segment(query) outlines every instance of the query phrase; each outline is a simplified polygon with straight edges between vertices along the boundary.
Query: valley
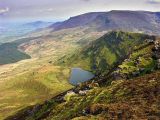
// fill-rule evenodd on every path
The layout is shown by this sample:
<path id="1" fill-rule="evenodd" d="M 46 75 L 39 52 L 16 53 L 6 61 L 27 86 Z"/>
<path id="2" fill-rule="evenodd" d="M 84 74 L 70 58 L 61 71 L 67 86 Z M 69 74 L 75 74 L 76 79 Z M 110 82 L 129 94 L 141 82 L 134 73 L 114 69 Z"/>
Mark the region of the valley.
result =
<path id="1" fill-rule="evenodd" d="M 75 120 L 84 119 L 112 119 L 110 118 L 119 119 L 148 119 L 152 118 L 155 119 L 159 119 L 159 103 L 160 95 L 159 97 L 160 89 L 159 81 L 160 76 L 158 64 L 160 46 L 159 45 L 160 41 L 159 38 L 155 38 L 154 42 L 143 41 L 143 43 L 138 45 L 134 47 L 130 54 L 125 58 L 118 65 L 114 66 L 114 69 L 107 74 L 107 68 L 105 74 L 101 74 L 96 76 L 88 82 L 85 82 L 68 91 L 62 93 L 45 102 L 42 104 L 38 104 L 35 106 L 31 106 L 24 109 L 19 112 L 13 116 L 7 118 L 6 120 L 10 120 L 14 119 L 17 120 L 22 119 L 20 120 L 33 119 L 49 120 L 56 119 L 54 120 L 69 119 Z M 138 60 L 142 61 L 135 64 L 132 64 Z M 139 34 L 143 39 L 144 34 Z M 126 36 L 130 33 L 122 33 Z M 131 33 L 129 34 L 134 36 L 137 34 Z M 101 39 L 109 35 L 105 34 Z M 156 53 L 156 57 L 152 56 Z M 109 34 L 115 33 L 114 31 Z M 113 40 L 118 40 L 117 38 Z"/>
<path id="2" fill-rule="evenodd" d="M 0 65 L 11 63 L 14 63 L 24 59 L 30 59 L 31 57 L 23 52 L 19 50 L 18 49 L 16 44 L 12 43 L 5 43 L 1 45 L 0 46 Z"/>
<path id="3" fill-rule="evenodd" d="M 138 119 L 143 116 L 148 117 L 145 113 L 144 107 L 147 106 L 151 111 L 155 110 L 155 117 L 158 113 L 158 108 L 153 105 L 158 105 L 159 95 L 153 91 L 159 90 L 159 68 L 157 68 L 157 61 L 153 56 L 154 41 L 158 39 L 160 27 L 159 23 L 160 19 L 157 12 L 129 11 L 112 11 L 108 12 L 97 12 L 89 13 L 72 17 L 65 21 L 52 24 L 50 23 L 42 29 L 42 28 L 19 37 L 15 40 L 4 43 L 0 45 L 0 120 L 7 118 L 11 120 L 16 116 L 15 120 L 39 119 L 43 116 L 48 120 L 53 119 L 57 120 L 68 119 L 72 119 L 76 120 L 81 119 L 97 119 L 99 116 L 106 120 L 106 116 L 102 113 L 107 109 L 107 116 L 110 116 L 111 111 L 116 117 L 119 106 L 122 111 L 126 109 L 130 111 L 124 115 L 133 113 L 131 107 L 136 108 L 136 113 L 128 117 Z M 87 82 L 82 83 L 76 87 L 70 84 L 69 80 L 70 78 L 72 68 L 77 68 L 77 67 L 95 74 L 94 78 Z M 148 94 L 145 100 L 141 94 L 151 88 L 153 97 L 156 100 L 151 105 L 150 100 L 150 94 Z M 132 103 L 137 101 L 147 103 L 140 110 L 139 103 L 133 105 Z M 26 24 L 31 26 L 35 25 L 39 27 L 40 21 L 34 23 Z M 23 116 L 23 108 L 25 113 L 28 109 L 32 114 L 28 113 Z M 68 90 L 74 90 L 69 92 L 79 91 L 72 94 L 67 94 Z M 34 111 L 35 106 L 41 105 L 40 109 Z M 89 88 L 89 89 L 86 95 L 84 88 Z M 138 111 L 139 110 L 146 115 L 141 115 Z M 152 81 L 151 76 L 155 76 L 154 81 Z M 128 98 L 131 102 L 125 102 Z M 132 92 L 132 88 L 137 90 Z M 79 95 L 84 92 L 85 95 Z M 49 114 L 45 115 L 47 110 Z M 120 87 L 124 85 L 124 89 Z M 60 110 L 64 108 L 64 112 Z M 85 112 L 89 109 L 89 113 Z M 60 93 L 64 94 L 62 97 Z M 141 89 L 142 86 L 145 89 Z M 70 104 L 74 103 L 73 106 Z M 148 40 L 153 42 L 148 42 Z"/>
<path id="4" fill-rule="evenodd" d="M 34 35 L 27 38 L 20 39 L 9 44 L 16 44 L 19 50 L 31 56 L 31 58 L 14 63 L 7 64 L 1 65 L 0 70 L 0 88 L 1 92 L 0 97 L 1 95 L 0 104 L 1 102 L 0 108 L 1 112 L 0 119 L 2 119 L 13 114 L 19 110 L 31 105 L 34 105 L 38 103 L 41 103 L 46 100 L 49 99 L 58 94 L 74 87 L 69 83 L 69 79 L 71 71 L 71 66 L 61 66 L 54 64 L 56 60 L 57 61 L 63 56 L 73 53 L 82 47 L 78 42 L 83 38 L 80 38 L 81 34 L 82 36 L 86 33 L 79 33 L 79 31 L 73 32 L 74 30 L 70 29 L 72 30 L 63 35 L 64 31 L 53 33 L 53 36 L 34 37 Z M 83 37 L 85 42 L 84 44 L 97 38 L 98 38 L 102 33 L 92 33 L 87 35 Z M 16 96 L 20 96 L 15 99 L 13 98 Z M 4 54 L 4 49 L 2 49 L 2 50 Z"/>

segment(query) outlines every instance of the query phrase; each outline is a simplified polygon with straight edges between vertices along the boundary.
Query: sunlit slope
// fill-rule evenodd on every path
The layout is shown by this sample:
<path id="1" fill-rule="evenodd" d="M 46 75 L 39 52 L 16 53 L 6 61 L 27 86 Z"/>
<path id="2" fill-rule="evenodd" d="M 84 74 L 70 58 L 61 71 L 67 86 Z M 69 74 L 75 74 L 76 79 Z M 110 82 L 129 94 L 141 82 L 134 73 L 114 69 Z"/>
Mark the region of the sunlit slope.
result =
<path id="1" fill-rule="evenodd" d="M 78 49 L 82 47 L 90 42 L 95 40 L 97 39 L 106 33 L 107 31 L 102 32 L 98 32 L 95 30 L 91 29 L 87 27 L 78 27 L 74 28 L 65 29 L 57 31 L 52 31 L 48 28 L 50 31 L 47 31 L 47 27 L 46 30 L 38 31 L 34 33 L 27 36 L 27 38 L 33 37 L 34 39 L 27 41 L 25 41 L 21 44 L 19 46 L 20 49 L 28 54 L 34 58 L 44 57 L 49 56 L 54 56 L 61 55 L 61 52 L 69 52 L 67 51 L 71 49 L 71 50 L 75 48 Z"/>
<path id="2" fill-rule="evenodd" d="M 122 63 L 119 63 L 111 74 L 107 74 L 102 76 L 101 75 L 94 78 L 91 82 L 87 82 L 81 85 L 71 92 L 57 98 L 53 99 L 48 102 L 43 104 L 33 115 L 23 116 L 22 113 L 18 115 L 20 115 L 22 119 L 35 119 L 56 120 L 82 120 L 105 119 L 103 120 L 112 119 L 132 119 L 136 120 L 143 119 L 152 119 L 159 120 L 159 115 L 160 107 L 159 109 L 160 91 L 160 71 L 159 67 L 158 67 L 160 63 L 158 62 L 159 56 L 160 45 L 158 45 L 153 42 L 149 42 L 145 41 L 145 42 L 137 45 L 126 58 Z M 121 77 L 122 78 L 117 79 L 118 75 L 125 75 Z M 100 84 L 96 87 L 95 84 Z"/>
<path id="3" fill-rule="evenodd" d="M 0 81 L 0 119 L 1 119 L 16 112 L 16 111 L 28 106 L 43 102 L 48 99 L 51 98 L 56 95 L 73 87 L 68 83 L 68 81 L 70 73 L 70 69 L 56 66 L 45 66 L 30 72 L 28 72 L 24 74 L 15 76 L 15 77 L 4 81 Z"/>
<path id="4" fill-rule="evenodd" d="M 83 49 L 78 51 L 78 53 L 76 53 L 70 56 L 66 56 L 62 58 L 58 61 L 60 65 L 61 64 L 75 66 L 77 66 L 90 70 L 97 72 L 106 72 L 110 70 L 113 66 L 124 59 L 135 49 L 137 45 L 145 43 L 145 40 L 148 39 L 154 39 L 154 37 L 142 34 L 135 33 L 131 33 L 118 31 L 114 31 L 106 34 L 97 40 L 92 42 L 88 45 L 86 45 Z"/>
<path id="5" fill-rule="evenodd" d="M 158 109 L 160 96 L 159 95 L 160 85 L 159 81 L 160 75 L 159 71 L 151 74 L 141 77 L 130 80 L 120 80 L 113 82 L 110 86 L 104 87 L 100 87 L 89 90 L 86 95 L 82 96 L 77 94 L 71 96 L 69 100 L 60 104 L 56 105 L 50 114 L 46 119 L 49 120 L 60 120 L 64 119 L 83 120 L 104 119 L 114 119 L 112 118 L 119 119 L 147 119 L 151 118 L 158 119 L 159 107 Z"/>
<path id="6" fill-rule="evenodd" d="M 46 100 L 62 92 L 72 88 L 68 81 L 71 69 L 68 65 L 67 67 L 59 66 L 54 65 L 54 62 L 58 60 L 61 57 L 70 54 L 74 53 L 76 51 L 84 45 L 89 43 L 90 41 L 94 40 L 100 36 L 101 36 L 101 33 L 96 33 L 88 34 L 84 36 L 85 32 L 79 33 L 73 30 L 69 31 L 65 30 L 64 31 L 60 31 L 56 33 L 53 33 L 53 36 L 35 37 L 30 37 L 18 40 L 13 43 L 19 44 L 18 49 L 22 50 L 31 56 L 32 58 L 30 59 L 17 62 L 18 63 L 4 65 L 0 67 L 0 91 L 1 99 L 0 104 L 1 107 L 0 118 L 6 117 L 27 106 L 33 105 Z M 37 72 L 39 68 L 43 72 Z M 83 36 L 82 38 L 79 36 Z"/>
<path id="7" fill-rule="evenodd" d="M 61 57 L 73 53 L 84 45 L 97 38 L 102 34 L 96 33 L 88 34 L 84 36 L 85 32 L 80 33 L 73 30 L 69 31 L 65 30 L 54 33 L 50 36 L 33 37 L 29 37 L 12 42 L 18 44 L 18 49 L 25 52 L 31 56 L 31 59 L 23 60 L 13 64 L 4 65 L 0 67 L 0 93 L 1 97 L 0 102 L 1 110 L 0 114 L 0 118 L 6 117 L 27 106 L 33 105 L 46 100 L 62 92 L 73 87 L 68 83 L 71 68 L 68 66 L 66 67 L 54 65 L 54 62 L 58 60 Z M 38 70 L 41 69 L 41 72 Z"/>
<path id="8" fill-rule="evenodd" d="M 84 69 L 90 70 L 94 72 L 106 73 L 118 62 L 129 56 L 128 55 L 139 45 L 145 43 L 145 39 L 154 39 L 154 37 L 147 35 L 142 34 L 132 33 L 117 31 L 110 32 L 106 34 L 94 42 L 94 40 L 103 33 L 98 33 L 90 32 L 93 34 L 88 34 L 82 37 L 84 39 L 76 39 L 85 34 L 85 32 L 81 33 L 74 32 L 70 36 L 69 34 L 73 32 L 69 31 L 66 35 L 64 32 L 66 30 L 57 32 L 57 36 L 39 37 L 34 38 L 29 40 L 25 39 L 25 43 L 22 43 L 19 48 L 32 56 L 32 59 L 19 62 L 14 64 L 8 65 L 7 64 L 8 68 L 5 73 L 4 71 L 6 67 L 2 66 L 3 70 L 0 70 L 0 76 L 2 77 L 0 87 L 0 95 L 2 96 L 0 100 L 1 105 L 1 112 L 0 116 L 3 118 L 13 114 L 18 110 L 27 106 L 36 104 L 46 100 L 58 94 L 73 87 L 68 83 L 70 71 L 72 67 L 80 67 Z M 32 52 L 35 46 L 40 46 L 40 50 L 39 48 Z M 60 37 L 60 36 L 63 33 L 65 34 Z M 56 42 L 58 44 L 53 44 Z M 52 35 L 56 35 L 55 33 Z M 33 45 L 33 47 L 30 46 Z"/>

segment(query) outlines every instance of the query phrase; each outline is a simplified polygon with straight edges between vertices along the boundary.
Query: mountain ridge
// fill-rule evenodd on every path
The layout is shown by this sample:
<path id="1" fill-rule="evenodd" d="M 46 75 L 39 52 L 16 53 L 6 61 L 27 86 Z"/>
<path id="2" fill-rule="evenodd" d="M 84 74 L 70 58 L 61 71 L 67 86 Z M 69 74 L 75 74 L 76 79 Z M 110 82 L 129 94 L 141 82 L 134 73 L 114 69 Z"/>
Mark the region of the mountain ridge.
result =
<path id="1" fill-rule="evenodd" d="M 111 10 L 113 11 L 105 12 L 93 12 L 80 15 L 72 17 L 65 21 L 60 23 L 56 26 L 54 26 L 56 24 L 54 24 L 50 26 L 51 28 L 53 27 L 53 31 L 57 31 L 58 30 L 72 28 L 80 26 L 86 26 L 95 28 L 94 27 L 94 26 L 98 29 L 96 30 L 118 30 L 134 32 L 144 32 L 152 34 L 159 34 L 158 30 L 160 29 L 160 15 L 159 17 L 160 12 L 139 11 L 133 11 Z M 95 21 L 97 21 L 99 27 L 95 26 L 96 25 Z M 157 24 L 158 28 L 156 27 Z M 93 25 L 91 25 L 92 23 Z M 154 25 L 155 23 L 156 25 Z"/>
<path id="2" fill-rule="evenodd" d="M 113 42 L 113 44 L 117 44 L 114 42 L 115 38 L 121 39 L 118 37 L 124 38 L 124 36 L 128 36 L 126 38 L 121 40 L 122 42 L 129 38 L 129 42 L 131 40 L 131 36 L 137 38 L 137 35 L 139 35 L 140 42 L 143 38 L 143 42 L 140 44 L 136 43 L 136 48 L 133 44 L 134 49 L 130 54 L 130 55 L 123 59 L 122 63 L 120 62 L 118 66 L 116 66 L 110 74 L 106 74 L 102 75 L 102 74 L 97 75 L 89 81 L 81 84 L 77 86 L 73 89 L 71 89 L 51 99 L 46 101 L 42 104 L 29 107 L 20 111 L 16 114 L 10 117 L 6 118 L 6 120 L 13 120 L 11 119 L 20 120 L 18 119 L 24 120 L 28 119 L 51 120 L 53 119 L 58 120 L 62 120 L 62 119 L 66 120 L 70 119 L 75 120 L 83 119 L 81 120 L 104 119 L 109 119 L 113 118 L 118 119 L 159 119 L 159 107 L 158 105 L 160 97 L 159 95 L 160 85 L 159 79 L 160 77 L 160 73 L 159 68 L 155 67 L 158 65 L 158 61 L 156 61 L 156 65 L 148 66 L 148 61 L 149 63 L 151 59 L 155 60 L 160 59 L 158 51 L 160 50 L 160 46 L 159 42 L 160 42 L 158 38 L 154 39 L 145 38 L 144 34 L 138 34 L 118 32 L 113 32 L 113 36 L 110 42 Z M 133 67 L 138 67 L 138 71 L 141 71 L 141 68 L 145 68 L 142 72 L 142 74 L 137 74 L 137 76 L 133 76 L 130 78 L 126 78 L 114 79 L 115 74 L 111 74 L 117 71 L 121 65 L 125 67 L 121 67 L 122 73 L 126 74 L 127 68 L 134 71 Z M 107 39 L 106 37 L 111 38 L 107 35 L 105 35 L 100 39 L 96 41 L 103 40 L 102 38 Z M 151 71 L 144 74 L 145 69 Z M 156 59 L 152 56 L 156 53 Z M 143 62 L 137 62 L 137 60 L 143 60 Z"/>
<path id="3" fill-rule="evenodd" d="M 129 55 L 135 48 L 135 46 L 139 45 L 140 44 L 144 44 L 146 39 L 149 39 L 154 40 L 155 38 L 154 36 L 144 35 L 146 34 L 134 33 L 118 31 L 112 31 L 107 33 L 98 39 L 92 42 L 91 42 L 82 48 L 79 52 L 74 54 L 69 57 L 64 57 L 59 59 L 58 62 L 59 65 L 63 64 L 66 65 L 70 64 L 73 66 L 80 67 L 84 69 L 90 70 L 96 72 L 100 71 L 102 75 L 103 72 L 107 72 L 108 69 L 119 61 Z"/>

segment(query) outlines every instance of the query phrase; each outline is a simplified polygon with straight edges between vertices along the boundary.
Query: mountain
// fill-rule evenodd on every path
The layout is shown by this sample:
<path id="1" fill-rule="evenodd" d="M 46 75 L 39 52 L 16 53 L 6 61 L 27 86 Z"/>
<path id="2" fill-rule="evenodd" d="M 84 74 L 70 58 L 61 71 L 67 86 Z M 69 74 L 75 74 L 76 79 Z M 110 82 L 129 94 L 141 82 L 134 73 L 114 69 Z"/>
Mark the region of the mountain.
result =
<path id="1" fill-rule="evenodd" d="M 105 35 L 88 46 L 88 48 L 81 49 L 81 54 L 77 53 L 78 55 L 83 56 L 80 54 L 87 55 L 83 59 L 86 57 L 92 58 L 93 52 L 98 51 L 103 52 L 101 48 L 105 48 L 106 50 L 109 45 L 108 50 L 111 50 L 114 45 L 118 48 L 118 45 L 125 45 L 120 47 L 119 48 L 118 52 L 116 49 L 111 52 L 116 53 L 116 50 L 118 54 L 117 55 L 131 53 L 122 60 L 118 59 L 118 64 L 114 66 L 108 74 L 99 74 L 89 81 L 81 84 L 72 89 L 71 89 L 56 96 L 51 99 L 46 101 L 42 104 L 38 104 L 34 106 L 31 106 L 21 110 L 14 115 L 7 118 L 6 120 L 24 120 L 28 119 L 49 120 L 81 120 L 104 119 L 102 120 L 111 119 L 154 119 L 159 119 L 159 114 L 160 84 L 160 45 L 160 40 L 159 38 L 147 35 L 134 33 L 116 32 L 112 32 Z M 127 77 L 128 78 L 123 77 L 118 79 L 114 77 L 120 74 L 129 75 L 131 72 L 133 76 Z M 104 54 L 102 54 L 96 53 L 95 56 L 100 56 Z M 107 57 L 103 58 L 103 57 L 98 59 L 107 59 Z M 132 46 L 126 46 L 127 44 Z M 97 67 L 103 67 L 102 65 Z M 81 62 L 77 60 L 76 62 Z M 90 54 L 87 53 L 90 52 Z M 70 59 L 67 60 L 70 61 Z"/>
<path id="2" fill-rule="evenodd" d="M 69 19 L 62 22 L 58 22 L 53 24 L 46 28 L 37 30 L 25 36 L 26 38 L 33 37 L 39 37 L 39 39 L 37 39 L 30 41 L 26 41 L 21 45 L 22 50 L 31 56 L 34 57 L 46 56 L 46 52 L 48 57 L 53 52 L 51 51 L 55 51 L 54 47 L 59 48 L 57 44 L 61 43 L 61 45 L 76 46 L 77 48 L 82 47 L 90 42 L 95 40 L 103 35 L 108 32 L 114 30 L 120 30 L 128 32 L 132 32 L 148 34 L 159 35 L 160 27 L 160 16 L 158 12 L 136 11 L 111 11 L 109 12 L 96 12 L 88 13 L 73 17 L 69 18 Z M 40 21 L 39 20 L 38 24 L 42 22 Z M 43 51 L 47 50 L 47 52 Z"/>
<path id="3" fill-rule="evenodd" d="M 31 22 L 27 23 L 23 22 L 14 22 L 1 24 L 0 31 L 0 42 L 4 43 L 14 41 L 25 35 L 30 33 L 31 32 L 44 28 L 48 27 L 50 25 L 54 23 L 51 22 L 35 21 L 36 22 Z"/>
<path id="4" fill-rule="evenodd" d="M 98 72 L 98 71 L 102 74 L 103 72 L 107 73 L 113 66 L 122 60 L 130 54 L 138 45 L 146 43 L 145 42 L 145 40 L 149 39 L 154 40 L 155 38 L 154 36 L 144 35 L 146 34 L 133 33 L 118 31 L 111 31 L 113 32 L 109 32 L 100 38 L 83 47 L 82 50 L 79 51 L 79 53 L 74 53 L 73 55 L 65 57 L 62 58 L 58 61 L 60 65 L 63 64 L 67 65 L 76 66 L 93 71 Z"/>
<path id="5" fill-rule="evenodd" d="M 97 13 L 92 12 L 94 13 L 88 13 L 73 17 L 72 17 L 65 21 L 64 22 L 56 23 L 50 26 L 51 27 L 55 28 L 53 29 L 57 31 L 58 30 L 72 28 L 82 26 L 84 26 L 93 21 L 98 17 L 96 16 L 102 15 L 100 14 L 104 14 L 105 13 L 101 13 L 95 12 Z"/>
<path id="6" fill-rule="evenodd" d="M 19 109 L 21 118 L 30 117 L 36 119 L 45 118 L 52 119 L 71 119 L 75 117 L 80 117 L 86 119 L 99 117 L 99 115 L 105 118 L 104 111 L 98 115 L 89 109 L 90 112 L 86 114 L 87 108 L 92 107 L 94 100 L 98 99 L 98 104 L 108 105 L 112 108 L 106 116 L 109 116 L 115 113 L 119 115 L 119 110 L 116 109 L 127 100 L 134 102 L 132 103 L 140 102 L 135 105 L 127 102 L 125 105 L 132 106 L 133 108 L 129 108 L 130 112 L 126 113 L 138 117 L 134 119 L 141 119 L 141 113 L 145 114 L 143 119 L 144 119 L 151 115 L 156 117 L 158 113 L 157 102 L 159 93 L 154 91 L 159 91 L 157 79 L 159 78 L 159 72 L 156 58 L 160 52 L 155 49 L 153 44 L 156 37 L 147 34 L 157 34 L 159 30 L 159 25 L 158 20 L 159 13 L 140 11 L 109 11 L 111 12 L 89 13 L 73 17 L 63 22 L 59 22 L 47 27 L 35 31 L 23 36 L 18 39 L 15 36 L 14 42 L 8 44 L 14 46 L 14 50 L 9 48 L 13 46 L 7 46 L 7 49 L 2 49 L 1 53 L 4 55 L 11 50 L 13 54 L 12 58 L 16 57 L 17 53 L 23 53 L 32 58 L 26 60 L 17 62 L 13 64 L 4 65 L 0 67 L 0 116 L 0 120 L 15 114 Z M 73 87 L 68 81 L 72 67 L 80 67 L 95 73 L 97 76 L 87 83 L 80 84 L 77 89 L 71 89 Z M 12 29 L 19 33 L 23 32 L 24 28 L 18 31 L 16 25 Z M 114 86 L 120 82 L 119 79 L 125 82 L 119 86 Z M 114 110 L 114 105 L 120 100 L 118 105 Z M 141 96 L 141 93 L 147 92 L 146 96 Z M 156 100 L 153 102 L 150 101 L 150 96 L 154 95 L 151 99 Z M 153 94 L 147 93 L 151 88 Z M 122 106 L 122 111 L 126 110 L 124 106 Z M 3 41 L 8 40 L 10 41 L 10 39 L 3 39 Z M 131 96 L 133 92 L 136 96 Z M 88 94 L 86 95 L 88 88 L 89 88 Z M 109 93 L 105 91 L 114 91 Z M 134 114 L 133 109 L 137 112 Z M 152 80 L 154 75 L 156 78 Z M 146 77 L 148 81 L 144 81 Z M 148 109 L 152 111 L 144 111 Z M 5 57 L 10 57 L 10 54 Z M 141 32 L 139 33 L 132 33 L 134 32 Z M 99 93 L 95 94 L 97 90 Z M 64 112 L 60 110 L 63 108 Z M 0 44 L 3 45 L 9 45 L 7 44 Z M 149 43 L 145 41 L 151 41 Z M 111 84 L 113 80 L 113 86 Z M 123 30 L 123 32 L 118 30 Z M 141 78 L 136 78 L 138 76 Z M 70 89 L 71 91 L 66 91 Z"/>
<path id="7" fill-rule="evenodd" d="M 54 24 L 52 22 L 48 22 L 40 21 L 34 21 L 36 22 L 32 22 L 28 23 L 22 25 L 28 27 L 34 27 L 38 29 L 41 28 L 47 27 L 52 24 Z"/>
<path id="8" fill-rule="evenodd" d="M 159 12 L 155 12 L 139 11 L 123 11 L 113 10 L 115 11 L 105 12 L 101 12 L 89 13 L 73 17 L 63 22 L 62 22 L 57 25 L 54 24 L 49 27 L 52 27 L 54 31 L 71 28 L 80 27 L 89 27 L 93 29 L 93 28 L 99 31 L 108 30 L 106 31 L 114 30 L 118 30 L 134 32 L 141 32 L 146 33 L 159 35 L 160 25 L 160 17 Z"/>

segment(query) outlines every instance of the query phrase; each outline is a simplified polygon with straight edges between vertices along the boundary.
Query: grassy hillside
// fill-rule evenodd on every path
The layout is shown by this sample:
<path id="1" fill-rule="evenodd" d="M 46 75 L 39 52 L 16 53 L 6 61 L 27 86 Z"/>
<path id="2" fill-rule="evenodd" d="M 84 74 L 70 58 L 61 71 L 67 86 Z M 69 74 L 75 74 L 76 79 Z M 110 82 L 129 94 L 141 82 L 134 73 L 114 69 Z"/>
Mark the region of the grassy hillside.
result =
<path id="1" fill-rule="evenodd" d="M 44 36 L 44 39 L 42 36 L 38 37 L 29 37 L 18 40 L 12 43 L 17 46 L 32 56 L 32 59 L 30 59 L 12 64 L 0 66 L 0 119 L 4 119 L 6 117 L 13 114 L 19 110 L 24 108 L 28 106 L 43 102 L 48 99 L 56 95 L 73 87 L 68 81 L 70 73 L 71 68 L 69 67 L 58 66 L 53 64 L 58 58 L 72 52 L 80 47 L 76 43 L 82 40 L 88 42 L 94 38 L 97 38 L 92 34 L 81 37 L 86 33 L 79 34 L 78 35 L 79 31 L 74 30 L 68 31 L 67 35 L 65 34 L 67 31 L 62 31 L 57 33 L 50 36 Z M 83 39 L 85 38 L 90 40 Z"/>
<path id="2" fill-rule="evenodd" d="M 5 44 L 1 44 L 0 47 L 0 65 L 5 64 L 12 63 L 25 59 L 27 59 L 32 58 L 30 56 L 25 53 L 20 51 L 19 49 L 18 51 L 18 47 L 16 43 L 3 43 Z"/>
<path id="3" fill-rule="evenodd" d="M 145 43 L 145 40 L 150 38 L 153 39 L 154 39 L 154 37 L 142 34 L 134 33 L 130 33 L 118 31 L 117 32 L 113 31 L 114 32 L 110 32 L 105 35 L 97 40 L 91 43 L 78 52 L 70 56 L 65 57 L 60 59 L 59 63 L 62 64 L 81 67 L 85 69 L 91 70 L 95 72 L 109 72 L 110 69 L 116 64 L 124 59 L 135 49 L 137 45 Z"/>
<path id="4" fill-rule="evenodd" d="M 129 57 L 123 61 L 121 65 L 119 65 L 117 70 L 113 73 L 124 78 L 128 78 L 127 79 L 138 76 L 148 74 L 146 73 L 151 73 L 153 71 L 157 68 L 157 61 L 154 57 L 153 59 L 153 53 L 152 49 L 154 48 L 154 44 L 145 43 L 145 44 L 140 45 L 135 48 L 133 53 L 129 55 Z"/>
<path id="5" fill-rule="evenodd" d="M 160 72 L 157 72 L 141 77 L 127 81 L 125 80 L 120 80 L 112 82 L 110 86 L 94 88 L 88 91 L 86 95 L 82 96 L 83 95 L 76 94 L 72 95 L 67 101 L 60 104 L 55 105 L 54 108 L 50 114 L 46 119 L 49 120 L 60 120 L 64 119 L 83 120 L 89 120 L 110 119 L 135 119 L 133 120 L 142 119 L 148 119 L 150 118 L 157 119 L 159 118 L 159 114 L 160 86 L 159 77 L 160 79 Z"/>
<path id="6" fill-rule="evenodd" d="M 133 120 L 142 119 L 155 119 L 155 120 L 159 118 L 159 103 L 160 95 L 159 97 L 160 85 L 159 79 L 160 77 L 160 72 L 155 72 L 142 77 L 140 77 L 129 80 L 120 80 L 112 82 L 110 86 L 96 87 L 92 89 L 89 90 L 85 95 L 81 95 L 76 93 L 71 95 L 67 95 L 65 96 L 70 97 L 65 101 L 60 103 L 55 100 L 51 100 L 46 104 L 40 107 L 42 108 L 37 110 L 33 115 L 30 115 L 26 118 L 22 118 L 22 120 L 32 120 L 37 119 L 54 120 L 85 120 L 114 119 L 135 119 Z M 48 115 L 47 113 L 46 115 L 47 111 L 51 111 Z M 43 116 L 42 118 L 40 117 Z"/>
<path id="7" fill-rule="evenodd" d="M 12 79 L 0 80 L 0 119 L 4 119 L 4 118 L 16 113 L 17 111 L 26 107 L 29 106 L 44 102 L 44 101 L 49 99 L 56 95 L 69 89 L 73 87 L 68 83 L 68 82 L 70 71 L 70 70 L 71 69 L 62 67 L 56 66 L 44 66 L 42 67 L 37 69 L 33 71 L 25 73 L 21 75 L 15 75 L 17 76 L 10 78 Z"/>
<path id="8" fill-rule="evenodd" d="M 124 47 L 121 48 L 117 47 L 120 52 L 121 49 L 121 54 L 119 53 L 118 55 L 129 54 L 124 61 L 117 66 L 111 74 L 101 75 L 96 77 L 90 81 L 80 85 L 73 89 L 69 91 L 59 95 L 44 103 L 30 108 L 27 108 L 21 111 L 13 117 L 10 117 L 6 120 L 12 120 L 13 118 L 16 120 L 33 120 L 37 119 L 54 120 L 96 120 L 103 119 L 101 120 L 110 119 L 134 119 L 132 120 L 149 119 L 158 120 L 160 116 L 159 99 L 160 101 L 160 71 L 158 67 L 159 64 L 157 60 L 159 56 L 160 46 L 153 43 L 148 43 L 143 40 L 149 37 L 149 36 L 137 34 L 119 32 L 117 33 L 123 33 L 120 37 L 125 34 L 134 35 L 134 42 L 130 45 L 131 51 L 128 50 L 127 44 L 129 44 L 128 41 L 132 42 L 132 39 L 121 39 L 119 43 L 115 42 L 114 41 L 118 39 L 111 39 L 115 37 L 113 36 L 108 40 L 112 40 L 114 44 L 111 45 L 118 45 L 123 43 Z M 113 79 L 115 76 L 115 72 L 117 76 L 126 75 L 120 79 Z M 90 52 L 92 53 L 93 44 L 92 42 Z M 95 42 L 95 47 L 100 41 L 100 40 Z M 83 51 L 83 52 L 89 50 L 90 46 Z M 133 72 L 140 72 L 134 76 Z M 101 40 L 108 39 L 102 36 Z M 82 54 L 79 54 L 78 60 L 80 59 Z M 111 35 L 117 32 L 113 32 L 108 35 Z M 67 66 L 69 62 L 65 62 Z M 121 41 L 127 42 L 126 44 Z M 129 38 L 133 38 L 130 35 Z M 100 45 L 106 45 L 104 43 Z M 155 53 L 157 57 L 155 59 Z M 115 54 L 115 50 L 113 53 Z"/>

